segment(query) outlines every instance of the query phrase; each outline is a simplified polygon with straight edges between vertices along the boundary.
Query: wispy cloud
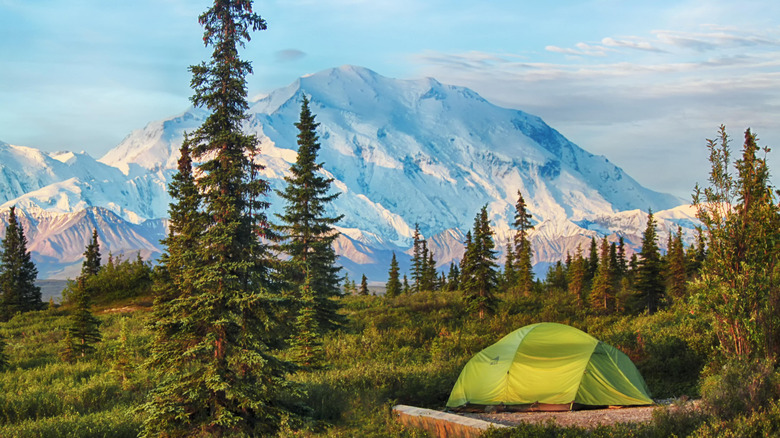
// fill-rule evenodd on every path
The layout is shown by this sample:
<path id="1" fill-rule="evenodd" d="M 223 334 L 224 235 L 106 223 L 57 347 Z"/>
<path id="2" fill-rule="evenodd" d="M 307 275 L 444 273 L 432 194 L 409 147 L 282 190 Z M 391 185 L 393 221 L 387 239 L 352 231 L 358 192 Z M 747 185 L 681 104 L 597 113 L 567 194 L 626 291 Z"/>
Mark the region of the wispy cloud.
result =
<path id="1" fill-rule="evenodd" d="M 296 49 L 286 49 L 284 50 L 278 51 L 275 53 L 275 57 L 278 62 L 289 62 L 298 60 L 306 57 L 306 53 L 300 50 Z"/>
<path id="2" fill-rule="evenodd" d="M 780 146 L 780 129 L 776 122 L 780 117 L 780 55 L 776 36 L 771 33 L 741 33 L 731 30 L 710 28 L 703 32 L 655 31 L 648 37 L 604 37 L 599 44 L 577 44 L 570 48 L 547 46 L 548 58 L 561 54 L 557 62 L 529 62 L 518 56 L 476 52 L 453 54 L 429 52 L 418 55 L 415 60 L 425 74 L 437 77 L 442 81 L 471 87 L 491 101 L 539 115 L 569 138 L 594 153 L 604 154 L 642 182 L 657 189 L 673 191 L 682 196 L 697 182 L 706 180 L 706 157 L 704 153 L 704 139 L 713 135 L 720 124 L 725 123 L 737 138 L 740 130 L 751 127 L 770 145 Z"/>

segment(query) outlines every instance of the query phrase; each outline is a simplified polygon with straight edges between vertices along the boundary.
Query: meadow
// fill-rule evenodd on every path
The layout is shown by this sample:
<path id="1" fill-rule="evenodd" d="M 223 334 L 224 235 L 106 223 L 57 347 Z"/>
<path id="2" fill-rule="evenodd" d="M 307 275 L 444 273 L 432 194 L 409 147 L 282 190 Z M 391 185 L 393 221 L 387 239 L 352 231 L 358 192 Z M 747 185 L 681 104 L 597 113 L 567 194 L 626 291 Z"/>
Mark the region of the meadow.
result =
<path id="1" fill-rule="evenodd" d="M 463 365 L 475 353 L 514 329 L 534 322 L 549 321 L 565 323 L 581 329 L 627 353 L 637 365 L 656 399 L 696 398 L 707 392 L 702 410 L 675 412 L 662 409 L 650 425 L 602 427 L 593 431 L 552 426 L 527 426 L 510 431 L 491 431 L 485 436 L 498 437 L 555 436 L 725 436 L 760 436 L 777 432 L 780 409 L 774 399 L 778 380 L 773 370 L 738 370 L 728 373 L 723 365 L 709 361 L 716 343 L 698 318 L 685 309 L 673 306 L 652 315 L 616 316 L 593 316 L 568 303 L 563 292 L 538 293 L 516 299 L 504 296 L 499 312 L 480 321 L 467 311 L 459 292 L 437 291 L 388 298 L 380 296 L 346 296 L 341 299 L 348 326 L 323 338 L 327 365 L 320 370 L 302 370 L 289 377 L 304 388 L 301 416 L 289 419 L 278 436 L 345 437 L 404 437 L 427 436 L 421 431 L 405 429 L 393 421 L 389 411 L 397 403 L 441 410 Z M 10 366 L 0 377 L 0 437 L 132 437 L 138 435 L 143 418 L 137 408 L 150 388 L 152 378 L 143 365 L 149 349 L 150 298 L 142 297 L 99 304 L 93 310 L 101 321 L 102 339 L 94 355 L 68 364 L 60 358 L 69 309 L 67 305 L 18 315 L 0 327 L 7 344 Z M 735 388 L 752 386 L 759 389 L 748 395 L 734 393 Z M 763 404 L 747 408 L 738 403 L 746 398 Z"/>

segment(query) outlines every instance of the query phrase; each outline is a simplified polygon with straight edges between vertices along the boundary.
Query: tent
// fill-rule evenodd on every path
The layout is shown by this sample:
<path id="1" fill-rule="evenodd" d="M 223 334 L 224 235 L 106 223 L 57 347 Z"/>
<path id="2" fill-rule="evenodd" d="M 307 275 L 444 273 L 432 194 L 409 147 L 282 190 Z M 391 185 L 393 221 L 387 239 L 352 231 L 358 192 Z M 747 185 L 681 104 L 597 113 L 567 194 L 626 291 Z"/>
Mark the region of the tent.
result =
<path id="1" fill-rule="evenodd" d="M 572 409 L 581 405 L 600 406 L 653 404 L 644 380 L 630 359 L 622 352 L 573 327 L 555 323 L 537 323 L 517 329 L 475 355 L 465 366 L 454 386 L 447 404 L 450 409 L 470 405 L 500 405 L 520 407 L 534 407 L 540 410 Z"/>

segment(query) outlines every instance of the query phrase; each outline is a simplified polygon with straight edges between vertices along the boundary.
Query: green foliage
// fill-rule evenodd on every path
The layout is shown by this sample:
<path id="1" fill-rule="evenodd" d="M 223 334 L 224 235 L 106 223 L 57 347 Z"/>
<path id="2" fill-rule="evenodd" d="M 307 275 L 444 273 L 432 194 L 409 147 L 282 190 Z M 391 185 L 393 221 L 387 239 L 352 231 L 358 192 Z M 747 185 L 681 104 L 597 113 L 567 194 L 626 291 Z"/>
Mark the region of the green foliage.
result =
<path id="1" fill-rule="evenodd" d="M 636 282 L 635 286 L 644 304 L 645 310 L 652 314 L 658 310 L 664 302 L 665 287 L 663 283 L 661 258 L 657 240 L 656 223 L 652 211 L 649 211 L 646 228 L 643 237 L 642 242 L 641 255 L 636 272 Z"/>
<path id="2" fill-rule="evenodd" d="M 388 275 L 388 280 L 386 284 L 386 289 L 385 296 L 390 298 L 399 296 L 402 292 L 402 285 L 399 276 L 400 272 L 398 263 L 394 252 L 393 252 L 389 270 Z"/>
<path id="3" fill-rule="evenodd" d="M 64 342 L 63 351 L 63 359 L 67 361 L 82 359 L 95 352 L 95 344 L 101 340 L 101 336 L 99 328 L 100 322 L 91 312 L 91 307 L 92 303 L 90 291 L 86 288 L 85 283 L 83 278 L 79 278 L 78 285 L 72 295 L 75 306 L 71 311 L 69 327 L 67 329 L 67 336 Z"/>
<path id="4" fill-rule="evenodd" d="M 0 334 L 0 371 L 3 371 L 8 368 L 9 364 L 9 360 L 8 356 L 6 352 L 7 344 L 4 338 Z"/>
<path id="5" fill-rule="evenodd" d="M 513 226 L 516 231 L 513 239 L 514 247 L 513 253 L 515 260 L 513 268 L 513 273 L 516 283 L 511 284 L 520 294 L 527 295 L 531 293 L 534 277 L 532 260 L 533 252 L 528 233 L 534 228 L 531 222 L 532 216 L 528 211 L 523 196 L 518 189 L 518 199 L 515 206 L 515 212 Z"/>
<path id="6" fill-rule="evenodd" d="M 711 317 L 713 332 L 718 336 L 721 354 L 726 357 L 762 357 L 776 359 L 780 348 L 780 320 L 777 313 L 777 305 L 780 300 L 780 247 L 780 213 L 774 198 L 774 191 L 769 183 L 769 172 L 766 159 L 760 157 L 756 136 L 747 129 L 741 158 L 731 170 L 731 152 L 725 128 L 721 126 L 718 140 L 708 140 L 711 168 L 709 186 L 702 191 L 697 185 L 693 200 L 697 210 L 697 216 L 701 221 L 708 246 L 701 277 L 692 285 L 699 311 Z M 764 157 L 769 149 L 763 148 Z"/>
<path id="7" fill-rule="evenodd" d="M 71 364 L 59 361 L 58 348 L 68 323 L 68 314 L 42 311 L 27 313 L 12 319 L 0 328 L 0 334 L 10 342 L 7 351 L 11 367 L 0 375 L 0 436 L 19 437 L 63 436 L 70 437 L 138 436 L 140 419 L 134 412 L 134 407 L 148 389 L 145 383 L 149 376 L 141 370 L 134 392 L 126 390 L 106 363 L 110 361 L 119 341 L 120 317 L 112 316 L 101 317 L 104 333 L 104 341 L 100 343 L 92 356 Z M 127 348 L 131 360 L 137 360 L 137 356 L 145 354 L 146 335 L 144 331 L 145 315 L 139 314 L 125 319 L 128 333 Z"/>
<path id="8" fill-rule="evenodd" d="M 63 293 L 64 302 L 70 304 L 76 301 L 75 297 L 78 292 L 80 282 L 82 282 L 93 303 L 98 304 L 110 303 L 115 301 L 150 296 L 152 292 L 153 279 L 152 278 L 153 270 L 150 262 L 143 261 L 139 254 L 134 261 L 125 260 L 120 256 L 109 255 L 107 263 L 100 268 L 96 274 L 83 275 L 76 281 L 69 281 Z"/>
<path id="9" fill-rule="evenodd" d="M 154 371 L 155 386 L 143 403 L 144 423 L 143 436 L 237 435 L 256 436 L 274 433 L 292 412 L 284 400 L 294 398 L 298 390 L 285 378 L 292 365 L 279 359 L 273 348 L 283 344 L 287 337 L 278 318 L 285 316 L 290 303 L 285 303 L 270 271 L 277 262 L 270 259 L 268 247 L 259 237 L 271 237 L 264 211 L 269 183 L 258 176 L 261 169 L 256 160 L 259 153 L 257 137 L 242 132 L 248 106 L 246 98 L 246 75 L 251 73 L 251 64 L 239 58 L 238 51 L 250 38 L 250 32 L 265 29 L 265 21 L 252 10 L 252 1 L 217 0 L 198 20 L 204 28 L 204 44 L 214 48 L 210 61 L 192 67 L 193 105 L 207 109 L 210 114 L 198 129 L 187 136 L 187 144 L 193 159 L 201 162 L 196 176 L 174 200 L 177 212 L 194 201 L 185 194 L 194 191 L 200 196 L 199 215 L 180 215 L 171 230 L 191 230 L 178 245 L 169 247 L 168 265 L 161 269 L 152 330 L 155 336 L 147 366 Z"/>
<path id="10" fill-rule="evenodd" d="M 498 300 L 494 294 L 498 284 L 498 277 L 496 260 L 496 254 L 492 231 L 489 224 L 487 212 L 487 206 L 484 206 L 475 218 L 473 233 L 467 235 L 466 251 L 463 258 L 460 281 L 464 299 L 469 309 L 481 319 L 490 314 L 494 313 L 498 304 Z"/>
<path id="11" fill-rule="evenodd" d="M 0 320 L 7 321 L 16 313 L 42 309 L 44 305 L 41 299 L 41 290 L 35 283 L 38 272 L 26 246 L 27 242 L 22 225 L 18 222 L 14 207 L 10 207 L 8 222 L 5 232 L 5 237 L 2 241 L 2 253 L 0 257 Z"/>
<path id="12" fill-rule="evenodd" d="M 773 364 L 765 360 L 755 360 L 739 358 L 725 362 L 721 369 L 705 378 L 702 387 L 702 396 L 706 409 L 718 418 L 729 420 L 739 415 L 756 411 L 768 405 L 770 401 L 777 401 L 780 396 L 780 374 L 774 368 Z"/>
<path id="13" fill-rule="evenodd" d="M 327 216 L 325 211 L 329 204 L 337 198 L 340 193 L 329 194 L 333 180 L 322 175 L 322 164 L 317 162 L 317 155 L 320 148 L 316 131 L 319 124 L 315 122 L 315 117 L 311 112 L 308 98 L 304 95 L 302 101 L 299 121 L 295 125 L 299 131 L 297 140 L 298 148 L 296 161 L 290 166 L 290 175 L 285 177 L 286 186 L 283 191 L 276 191 L 285 202 L 284 213 L 276 215 L 282 222 L 275 228 L 280 232 L 278 250 L 290 257 L 289 261 L 285 263 L 284 277 L 291 285 L 293 291 L 299 291 L 305 280 L 310 282 L 314 294 L 316 315 L 320 329 L 324 332 L 336 329 L 345 323 L 338 313 L 338 301 L 333 299 L 340 296 L 339 278 L 340 267 L 336 265 L 336 254 L 332 243 L 340 236 L 333 226 L 344 216 Z"/>
<path id="14" fill-rule="evenodd" d="M 100 271 L 101 265 L 101 257 L 99 245 L 97 229 L 93 229 L 92 237 L 90 241 L 87 245 L 84 253 L 83 254 L 85 258 L 82 264 L 81 277 L 85 278 L 96 275 Z"/>

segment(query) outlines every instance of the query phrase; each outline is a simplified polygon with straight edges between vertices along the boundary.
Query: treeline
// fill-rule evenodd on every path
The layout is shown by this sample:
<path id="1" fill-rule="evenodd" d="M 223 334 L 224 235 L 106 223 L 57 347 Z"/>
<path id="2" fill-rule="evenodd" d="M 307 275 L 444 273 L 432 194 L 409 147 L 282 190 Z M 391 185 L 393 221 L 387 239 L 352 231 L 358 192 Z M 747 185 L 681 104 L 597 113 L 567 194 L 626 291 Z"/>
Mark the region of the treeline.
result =
<path id="1" fill-rule="evenodd" d="M 466 233 L 464 257 L 457 263 L 451 263 L 447 274 L 437 272 L 434 257 L 416 225 L 409 283 L 405 273 L 402 279 L 394 253 L 386 285 L 386 296 L 391 297 L 423 291 L 461 291 L 465 299 L 471 302 L 475 315 L 481 318 L 486 314 L 494 313 L 498 307 L 497 292 L 513 301 L 533 296 L 542 299 L 547 295 L 565 295 L 577 307 L 600 315 L 652 313 L 688 297 L 688 283 L 699 277 L 707 251 L 702 229 L 698 227 L 694 245 L 685 246 L 681 226 L 674 232 L 670 231 L 666 245 L 668 251 L 661 253 L 658 240 L 658 227 L 652 212 L 648 214 L 640 251 L 629 255 L 623 237 L 592 239 L 586 252 L 579 244 L 574 254 L 568 253 L 565 259 L 551 265 L 544 278 L 535 279 L 531 261 L 533 251 L 528 235 L 533 226 L 522 195 L 518 191 L 513 238 L 507 245 L 503 270 L 498 266 L 495 246 L 485 207 L 476 216 L 473 229 Z"/>

